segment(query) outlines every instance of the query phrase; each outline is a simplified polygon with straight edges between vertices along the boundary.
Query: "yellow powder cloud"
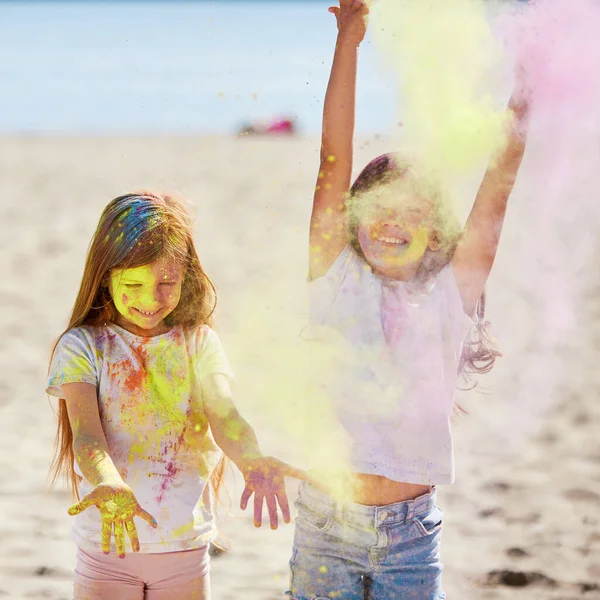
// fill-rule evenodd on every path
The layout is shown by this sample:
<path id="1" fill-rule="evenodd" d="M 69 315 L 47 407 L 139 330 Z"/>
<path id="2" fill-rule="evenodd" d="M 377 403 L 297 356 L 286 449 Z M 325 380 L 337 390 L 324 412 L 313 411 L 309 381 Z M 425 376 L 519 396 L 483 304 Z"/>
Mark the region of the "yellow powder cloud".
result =
<path id="1" fill-rule="evenodd" d="M 403 110 L 399 120 L 403 123 L 403 144 L 412 148 L 429 167 L 445 174 L 467 172 L 472 169 L 486 156 L 504 146 L 508 112 L 495 107 L 491 91 L 502 69 L 503 52 L 500 43 L 494 38 L 484 3 L 479 0 L 377 0 L 371 6 L 370 27 L 374 41 L 385 56 L 385 60 L 398 78 L 403 99 Z"/>

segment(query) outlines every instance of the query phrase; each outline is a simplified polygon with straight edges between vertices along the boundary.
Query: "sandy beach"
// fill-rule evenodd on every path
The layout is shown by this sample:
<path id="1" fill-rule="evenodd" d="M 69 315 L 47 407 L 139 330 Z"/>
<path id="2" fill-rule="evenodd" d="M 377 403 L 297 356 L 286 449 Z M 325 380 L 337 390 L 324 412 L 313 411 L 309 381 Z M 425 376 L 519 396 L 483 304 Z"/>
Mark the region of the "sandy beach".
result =
<path id="1" fill-rule="evenodd" d="M 306 242 L 312 190 L 318 158 L 319 140 L 304 138 L 39 138 L 0 138 L 0 215 L 4 229 L 0 241 L 1 280 L 0 357 L 0 599 L 70 599 L 75 547 L 69 538 L 71 495 L 61 485 L 48 494 L 45 485 L 56 430 L 52 405 L 44 394 L 46 369 L 52 343 L 63 330 L 74 301 L 89 241 L 105 203 L 119 194 L 142 188 L 178 191 L 194 203 L 198 254 L 220 293 L 216 324 L 226 349 L 239 345 L 237 337 L 269 303 L 271 288 L 286 288 L 291 310 L 301 312 L 307 253 Z M 443 556 L 447 597 L 452 600 L 547 599 L 600 599 L 600 369 L 600 321 L 597 247 L 591 248 L 585 259 L 570 258 L 579 275 L 573 294 L 564 294 L 560 278 L 550 279 L 559 264 L 539 250 L 556 224 L 545 222 L 528 200 L 533 186 L 526 176 L 515 189 L 497 261 L 488 286 L 488 315 L 505 357 L 485 380 L 481 391 L 459 394 L 470 414 L 461 417 L 455 427 L 457 482 L 440 490 L 439 503 L 445 513 Z M 253 528 L 251 517 L 234 508 L 229 516 L 221 510 L 221 528 L 233 549 L 212 559 L 213 600 L 284 600 L 294 525 L 274 531 Z M 292 461 L 295 451 L 257 402 L 246 402 L 242 385 L 235 393 L 240 409 L 255 427 L 264 452 Z M 381 140 L 363 140 L 357 153 L 357 168 L 390 146 Z M 577 218 L 561 221 L 562 240 L 575 240 L 582 230 Z M 236 505 L 242 488 L 238 476 L 233 500 Z M 289 481 L 289 496 L 295 497 L 296 483 Z M 262 306 L 243 305 L 247 297 Z"/>

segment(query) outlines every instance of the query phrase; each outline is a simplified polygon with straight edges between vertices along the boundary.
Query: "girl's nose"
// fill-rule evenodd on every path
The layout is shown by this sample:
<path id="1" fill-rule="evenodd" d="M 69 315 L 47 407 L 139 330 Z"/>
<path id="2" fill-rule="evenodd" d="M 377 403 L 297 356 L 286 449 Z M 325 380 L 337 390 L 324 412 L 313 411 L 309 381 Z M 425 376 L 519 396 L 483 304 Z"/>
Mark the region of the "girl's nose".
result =
<path id="1" fill-rule="evenodd" d="M 387 220 L 394 221 L 398 219 L 400 215 L 398 209 L 386 208 L 383 212 L 383 218 Z"/>
<path id="2" fill-rule="evenodd" d="M 146 291 L 143 296 L 143 300 L 148 310 L 158 307 L 162 302 L 162 293 L 159 287 L 154 287 Z"/>

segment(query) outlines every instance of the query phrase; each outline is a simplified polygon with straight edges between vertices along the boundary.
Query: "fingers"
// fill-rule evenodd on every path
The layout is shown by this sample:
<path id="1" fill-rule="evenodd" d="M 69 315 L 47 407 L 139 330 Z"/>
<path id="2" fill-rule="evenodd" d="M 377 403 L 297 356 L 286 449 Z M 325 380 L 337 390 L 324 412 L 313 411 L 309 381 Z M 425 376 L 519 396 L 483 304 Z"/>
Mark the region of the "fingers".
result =
<path id="1" fill-rule="evenodd" d="M 287 497 L 285 490 L 280 491 L 275 494 L 280 507 L 284 522 L 286 523 L 290 523 L 291 519 L 290 509 Z"/>
<path id="2" fill-rule="evenodd" d="M 340 9 L 337 7 L 330 7 L 329 10 L 329 12 L 335 16 L 337 25 L 339 30 L 340 16 Z"/>
<path id="3" fill-rule="evenodd" d="M 112 528 L 112 522 L 108 519 L 102 517 L 102 530 L 101 534 L 102 546 L 102 552 L 106 554 L 110 554 L 110 544 Z"/>
<path id="4" fill-rule="evenodd" d="M 247 506 L 249 498 L 250 498 L 253 492 L 254 491 L 247 486 L 243 490 L 240 502 L 240 509 L 245 510 Z"/>
<path id="5" fill-rule="evenodd" d="M 336 15 L 336 17 L 339 16 L 341 10 L 346 11 L 360 12 L 368 8 L 365 2 L 361 0 L 345 0 L 347 1 L 340 0 L 340 6 L 335 6 L 329 7 L 328 11 Z"/>
<path id="6" fill-rule="evenodd" d="M 72 516 L 77 515 L 91 506 L 94 505 L 94 501 L 91 499 L 90 495 L 86 495 L 83 499 L 70 507 L 68 510 L 68 514 Z"/>
<path id="7" fill-rule="evenodd" d="M 136 527 L 132 520 L 127 520 L 124 524 L 130 540 L 131 545 L 133 552 L 139 552 L 140 547 L 139 540 Z"/>
<path id="8" fill-rule="evenodd" d="M 364 0 L 346 0 L 340 3 L 341 5 L 350 10 L 357 12 L 363 10 L 368 6 Z"/>
<path id="9" fill-rule="evenodd" d="M 310 480 L 311 478 L 307 472 L 292 466 L 286 463 L 279 461 L 280 465 L 280 471 L 283 476 L 291 477 L 302 480 Z"/>
<path id="10" fill-rule="evenodd" d="M 352 8 L 355 12 L 356 13 L 364 17 L 366 17 L 369 13 L 369 5 L 363 0 L 355 0 L 354 4 L 353 4 Z"/>
<path id="11" fill-rule="evenodd" d="M 270 522 L 270 526 L 272 530 L 277 529 L 278 525 L 277 505 L 274 494 L 269 494 L 265 496 Z"/>
<path id="12" fill-rule="evenodd" d="M 254 523 L 255 527 L 261 527 L 262 523 L 262 509 L 264 494 L 260 494 L 255 491 L 254 506 Z"/>
<path id="13" fill-rule="evenodd" d="M 157 523 L 155 519 L 146 511 L 140 507 L 138 505 L 138 508 L 135 514 L 135 516 L 137 516 L 141 518 L 146 521 L 149 525 L 155 528 L 157 527 Z"/>
<path id="14" fill-rule="evenodd" d="M 124 524 L 130 540 L 133 552 L 139 552 L 140 546 L 136 527 L 132 519 L 124 521 Z M 135 516 L 139 517 L 146 521 L 151 527 L 156 528 L 157 524 L 156 520 L 146 511 L 138 505 Z"/>
<path id="15" fill-rule="evenodd" d="M 117 555 L 121 558 L 125 558 L 125 543 L 124 532 L 123 521 L 118 520 L 114 522 L 114 532 L 116 547 Z"/>

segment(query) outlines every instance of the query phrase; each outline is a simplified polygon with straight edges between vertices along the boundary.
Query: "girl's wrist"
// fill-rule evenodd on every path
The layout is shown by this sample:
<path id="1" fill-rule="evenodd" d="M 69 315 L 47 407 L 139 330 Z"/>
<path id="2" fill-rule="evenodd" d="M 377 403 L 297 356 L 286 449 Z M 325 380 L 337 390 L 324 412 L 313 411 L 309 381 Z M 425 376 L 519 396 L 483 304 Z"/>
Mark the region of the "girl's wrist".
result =
<path id="1" fill-rule="evenodd" d="M 253 463 L 257 460 L 264 458 L 263 454 L 259 452 L 253 452 L 245 455 L 241 458 L 235 462 L 236 465 L 242 474 L 251 469 Z"/>
<path id="2" fill-rule="evenodd" d="M 340 48 L 357 50 L 359 47 L 362 40 L 358 40 L 353 36 L 351 34 L 347 33 L 342 30 L 338 34 L 336 44 L 336 48 Z"/>
<path id="3" fill-rule="evenodd" d="M 104 484 L 113 485 L 124 485 L 125 482 L 118 471 L 112 469 L 108 469 L 105 471 L 99 473 L 97 478 L 96 485 Z"/>
<path id="4" fill-rule="evenodd" d="M 108 477 L 104 478 L 101 478 L 97 481 L 96 486 L 102 485 L 106 486 L 121 487 L 126 485 L 123 480 L 119 477 Z"/>

